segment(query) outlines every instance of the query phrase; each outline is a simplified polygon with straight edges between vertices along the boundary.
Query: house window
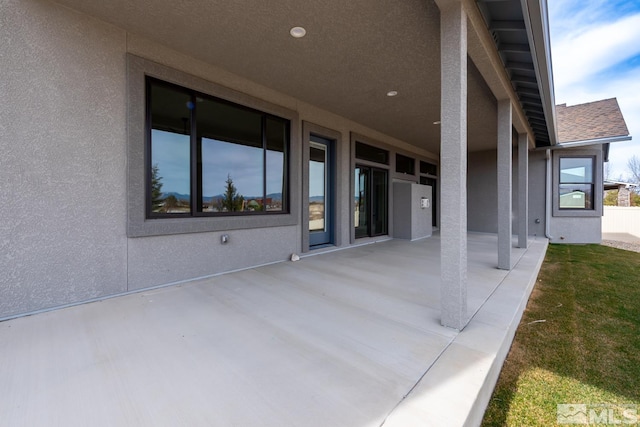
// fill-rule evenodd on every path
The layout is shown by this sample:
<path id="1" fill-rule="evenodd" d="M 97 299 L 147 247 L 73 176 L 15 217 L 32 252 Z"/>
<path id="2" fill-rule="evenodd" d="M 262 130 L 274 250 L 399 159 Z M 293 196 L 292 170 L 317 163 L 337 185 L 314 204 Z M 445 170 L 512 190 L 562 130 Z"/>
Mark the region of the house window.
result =
<path id="1" fill-rule="evenodd" d="M 429 174 L 427 175 L 437 176 L 437 165 L 427 162 L 423 161 L 420 161 L 420 173 L 423 174 Z"/>
<path id="2" fill-rule="evenodd" d="M 561 157 L 559 160 L 560 169 L 559 190 L 559 209 L 571 209 L 594 210 L 594 157 Z"/>
<path id="3" fill-rule="evenodd" d="M 415 175 L 415 159 L 400 154 L 396 154 L 396 173 L 402 173 L 411 175 Z"/>
<path id="4" fill-rule="evenodd" d="M 147 129 L 148 153 L 147 218 L 171 217 L 247 215 L 288 212 L 288 176 L 287 169 L 290 128 L 289 120 L 147 77 Z"/>
<path id="5" fill-rule="evenodd" d="M 355 155 L 357 159 L 359 159 L 381 164 L 388 165 L 389 163 L 389 152 L 386 150 L 366 144 L 360 142 L 356 142 L 355 151 Z"/>

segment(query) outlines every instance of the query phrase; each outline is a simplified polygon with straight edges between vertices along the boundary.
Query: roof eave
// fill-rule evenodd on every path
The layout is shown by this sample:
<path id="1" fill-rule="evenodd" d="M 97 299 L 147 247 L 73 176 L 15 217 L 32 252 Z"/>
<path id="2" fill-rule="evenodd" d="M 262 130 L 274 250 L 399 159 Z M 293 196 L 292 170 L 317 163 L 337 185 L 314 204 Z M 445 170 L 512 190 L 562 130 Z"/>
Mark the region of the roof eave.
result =
<path id="1" fill-rule="evenodd" d="M 599 145 L 612 143 L 617 142 L 628 141 L 632 139 L 632 135 L 627 135 L 625 136 L 616 136 L 593 139 L 576 141 L 572 141 L 563 143 L 557 143 L 553 146 L 549 147 L 539 147 L 538 149 L 542 150 L 551 149 L 564 149 L 569 148 L 586 146 L 593 145 Z"/>
<path id="2" fill-rule="evenodd" d="M 521 4 L 531 52 L 534 60 L 534 67 L 542 100 L 544 113 L 551 147 L 558 144 L 555 107 L 555 99 L 551 53 L 549 25 L 546 0 L 521 0 Z"/>

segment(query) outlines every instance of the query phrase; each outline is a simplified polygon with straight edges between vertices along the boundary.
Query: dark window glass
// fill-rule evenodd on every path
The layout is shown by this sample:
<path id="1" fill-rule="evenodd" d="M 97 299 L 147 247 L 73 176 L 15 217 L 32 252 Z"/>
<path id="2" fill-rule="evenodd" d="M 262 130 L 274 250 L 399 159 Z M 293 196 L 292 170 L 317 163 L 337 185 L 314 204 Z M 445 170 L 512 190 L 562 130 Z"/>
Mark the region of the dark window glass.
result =
<path id="1" fill-rule="evenodd" d="M 420 161 L 420 173 L 423 174 L 428 174 L 430 175 L 437 176 L 437 165 L 427 162 L 423 161 Z"/>
<path id="2" fill-rule="evenodd" d="M 355 236 L 356 238 L 381 235 L 387 234 L 388 222 L 388 194 L 387 171 L 382 169 L 364 166 L 356 166 L 355 172 L 354 205 L 354 216 Z"/>
<path id="3" fill-rule="evenodd" d="M 270 117 L 266 119 L 266 142 L 267 146 L 266 157 L 266 194 L 265 209 L 268 211 L 282 211 L 287 205 L 288 198 L 286 180 L 286 148 L 288 147 L 289 129 L 289 123 L 286 121 Z"/>
<path id="4" fill-rule="evenodd" d="M 371 146 L 360 142 L 356 142 L 356 152 L 355 154 L 356 158 L 373 162 L 388 165 L 389 163 L 389 152 L 383 149 Z"/>
<path id="5" fill-rule="evenodd" d="M 289 122 L 252 109 L 149 79 L 151 136 L 150 196 L 151 216 L 160 216 L 167 213 L 190 213 L 196 215 L 209 214 L 252 213 L 287 210 L 287 152 L 289 144 Z M 192 198 L 196 204 L 194 208 L 190 207 Z M 196 134 L 194 139 L 191 134 L 192 128 Z M 158 184 L 162 189 L 158 197 Z M 192 187 L 195 197 L 191 197 Z M 195 122 L 192 126 L 192 116 Z"/>
<path id="6" fill-rule="evenodd" d="M 560 162 L 559 209 L 584 209 L 588 210 L 593 209 L 594 187 L 594 159 L 591 157 L 581 157 L 575 158 L 561 157 Z"/>
<path id="7" fill-rule="evenodd" d="M 191 213 L 190 158 L 190 140 L 192 101 L 189 93 L 160 85 L 152 85 L 150 89 L 150 106 L 151 114 L 150 147 L 151 166 L 150 175 L 150 209 L 151 213 L 176 214 Z"/>
<path id="8" fill-rule="evenodd" d="M 261 114 L 212 99 L 202 99 L 197 105 L 197 114 L 196 125 L 201 154 L 202 208 L 203 212 L 239 212 L 259 210 L 257 203 L 263 199 L 264 155 L 262 144 L 262 118 Z"/>
<path id="9" fill-rule="evenodd" d="M 396 154 L 396 172 L 405 174 L 414 175 L 415 173 L 415 159 L 400 154 Z"/>

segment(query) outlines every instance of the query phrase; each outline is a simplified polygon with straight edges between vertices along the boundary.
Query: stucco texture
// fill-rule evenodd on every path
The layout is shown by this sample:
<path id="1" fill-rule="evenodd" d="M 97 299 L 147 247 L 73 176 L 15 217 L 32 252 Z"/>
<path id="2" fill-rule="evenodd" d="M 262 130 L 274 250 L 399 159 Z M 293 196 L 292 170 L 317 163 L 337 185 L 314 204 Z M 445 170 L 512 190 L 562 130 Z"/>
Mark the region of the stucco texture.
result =
<path id="1" fill-rule="evenodd" d="M 291 253 L 301 251 L 302 227 L 298 213 L 291 224 L 248 229 L 127 238 L 127 170 L 130 166 L 127 111 L 135 107 L 127 104 L 127 54 L 132 54 L 296 112 L 298 121 L 306 120 L 337 131 L 345 142 L 351 132 L 356 132 L 413 154 L 418 159 L 435 158 L 434 154 L 248 80 L 100 20 L 53 3 L 37 0 L 6 0 L 0 4 L 0 97 L 0 191 L 3 196 L 0 214 L 0 319 L 185 280 L 287 259 Z M 349 244 L 350 186 L 341 186 L 336 196 L 342 200 L 337 215 L 344 226 L 337 232 L 339 241 Z M 340 146 L 339 182 L 350 182 L 349 144 Z M 299 181 L 300 147 L 294 147 L 291 178 Z M 292 187 L 291 203 L 301 207 L 300 185 Z M 229 244 L 221 245 L 219 236 L 224 233 L 230 234 Z"/>
<path id="2" fill-rule="evenodd" d="M 124 69 L 125 33 L 93 19 L 75 14 L 47 2 L 2 1 L 0 8 L 0 97 L 3 101 L 0 105 L 0 191 L 3 200 L 0 207 L 0 317 L 120 292 L 126 288 L 125 185 Z"/>

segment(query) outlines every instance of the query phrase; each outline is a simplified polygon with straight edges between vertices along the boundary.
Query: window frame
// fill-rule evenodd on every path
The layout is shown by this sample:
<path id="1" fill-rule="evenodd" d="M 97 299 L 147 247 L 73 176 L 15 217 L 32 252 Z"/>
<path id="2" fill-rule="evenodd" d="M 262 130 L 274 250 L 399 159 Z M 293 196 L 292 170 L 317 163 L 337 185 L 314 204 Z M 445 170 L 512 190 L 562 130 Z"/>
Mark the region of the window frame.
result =
<path id="1" fill-rule="evenodd" d="M 603 181 L 602 176 L 602 150 L 599 145 L 596 149 L 575 149 L 559 151 L 554 151 L 553 162 L 553 200 L 552 204 L 554 217 L 597 217 L 602 216 Z M 591 208 L 578 208 L 560 207 L 560 184 L 569 184 L 561 181 L 560 159 L 587 158 L 592 160 L 592 181 L 580 184 L 588 184 L 592 185 L 593 190 Z"/>
<path id="2" fill-rule="evenodd" d="M 147 219 L 191 217 L 207 217 L 288 214 L 290 209 L 289 184 L 288 174 L 289 168 L 289 155 L 291 135 L 291 121 L 250 107 L 194 90 L 147 75 L 145 76 L 146 116 L 145 130 L 147 159 L 146 164 L 147 169 L 146 178 L 146 213 Z M 215 212 L 207 212 L 199 210 L 202 203 L 200 199 L 202 192 L 202 180 L 197 167 L 199 149 L 198 145 L 197 114 L 198 115 L 196 98 L 201 98 L 259 114 L 261 118 L 261 142 L 263 169 L 262 174 L 263 200 L 266 200 L 267 192 L 266 182 L 267 176 L 266 164 L 267 160 L 267 139 L 266 132 L 268 120 L 283 121 L 287 129 L 288 137 L 284 144 L 284 157 L 283 172 L 285 176 L 285 185 L 282 191 L 282 210 Z M 190 212 L 180 213 L 164 213 L 152 211 L 151 189 L 152 171 L 152 132 L 153 128 L 150 90 L 152 85 L 168 88 L 187 94 L 196 107 L 191 110 L 190 125 L 190 163 L 189 167 L 190 183 Z M 225 140 L 222 142 L 234 142 Z"/>
<path id="3" fill-rule="evenodd" d="M 416 177 L 416 158 L 413 156 L 406 155 L 397 151 L 395 154 L 395 173 L 403 176 L 410 177 Z M 407 161 L 407 164 L 410 165 L 409 171 L 405 171 L 401 170 L 401 161 Z"/>
<path id="4" fill-rule="evenodd" d="M 558 195 L 558 208 L 562 210 L 579 210 L 583 211 L 592 210 L 595 208 L 595 159 L 591 156 L 559 156 L 559 172 Z M 591 175 L 590 180 L 581 182 L 575 181 L 562 181 L 562 166 L 563 160 L 569 160 L 571 159 L 588 159 L 591 163 Z M 561 188 L 564 185 L 582 185 L 591 187 L 591 191 L 589 196 L 588 205 L 591 207 L 563 207 L 560 202 L 561 202 L 562 193 Z"/>
<path id="5" fill-rule="evenodd" d="M 299 225 L 299 209 L 297 201 L 300 185 L 300 167 L 297 160 L 300 156 L 299 131 L 300 125 L 298 112 L 265 101 L 158 63 L 127 53 L 127 232 L 127 237 L 135 237 L 208 232 Z M 266 114 L 289 121 L 289 142 L 285 171 L 288 175 L 288 212 L 279 211 L 235 214 L 231 213 L 209 215 L 173 214 L 168 216 L 148 218 L 147 214 L 150 186 L 150 170 L 147 166 L 150 162 L 150 146 L 147 142 L 147 107 L 146 86 L 147 76 L 152 78 Z"/>

